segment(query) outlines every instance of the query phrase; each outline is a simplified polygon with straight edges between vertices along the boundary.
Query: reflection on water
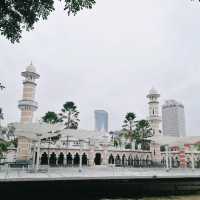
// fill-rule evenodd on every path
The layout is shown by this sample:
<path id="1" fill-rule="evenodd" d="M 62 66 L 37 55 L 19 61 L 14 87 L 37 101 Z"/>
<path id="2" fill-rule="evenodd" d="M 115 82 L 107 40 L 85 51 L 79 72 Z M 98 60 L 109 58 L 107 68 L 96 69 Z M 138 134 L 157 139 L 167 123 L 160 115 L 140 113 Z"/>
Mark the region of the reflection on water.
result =
<path id="1" fill-rule="evenodd" d="M 124 198 L 116 199 L 118 198 L 114 199 L 100 199 L 103 200 L 200 200 L 200 194 L 196 195 L 191 195 L 181 196 L 177 196 L 161 197 L 152 197 L 136 198 L 126 198 L 122 199 Z"/>

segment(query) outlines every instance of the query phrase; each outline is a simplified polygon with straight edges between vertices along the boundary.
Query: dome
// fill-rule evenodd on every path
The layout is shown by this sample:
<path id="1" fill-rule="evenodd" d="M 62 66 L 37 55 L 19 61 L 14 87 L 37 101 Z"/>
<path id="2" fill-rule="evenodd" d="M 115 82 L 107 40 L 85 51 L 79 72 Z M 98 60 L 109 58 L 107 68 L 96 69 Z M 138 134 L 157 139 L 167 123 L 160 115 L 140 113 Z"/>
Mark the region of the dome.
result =
<path id="1" fill-rule="evenodd" d="M 152 87 L 150 91 L 149 92 L 150 96 L 151 95 L 157 94 L 155 95 L 159 94 L 157 90 L 156 89 Z"/>
<path id="2" fill-rule="evenodd" d="M 152 86 L 151 91 L 150 89 L 148 96 L 147 94 L 147 98 L 149 98 L 153 96 L 157 98 L 161 96 L 160 95 L 157 90 L 153 87 Z"/>
<path id="3" fill-rule="evenodd" d="M 33 66 L 32 61 L 28 67 L 27 65 L 26 71 L 36 73 L 36 68 Z"/>

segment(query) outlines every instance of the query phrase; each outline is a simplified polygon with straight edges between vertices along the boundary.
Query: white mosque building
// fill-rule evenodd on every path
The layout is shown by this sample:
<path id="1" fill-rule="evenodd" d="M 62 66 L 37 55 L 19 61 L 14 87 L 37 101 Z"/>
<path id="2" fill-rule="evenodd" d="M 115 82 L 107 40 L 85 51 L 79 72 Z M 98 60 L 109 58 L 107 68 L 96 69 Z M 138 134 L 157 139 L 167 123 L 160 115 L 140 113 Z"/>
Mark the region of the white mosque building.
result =
<path id="1" fill-rule="evenodd" d="M 159 100 L 160 94 L 153 87 L 147 96 L 149 107 L 149 114 L 148 119 L 153 129 L 154 135 L 151 139 L 150 148 L 146 150 L 140 149 L 135 149 L 135 144 L 133 140 L 132 149 L 126 149 L 125 147 L 126 141 L 122 141 L 121 146 L 114 146 L 113 142 L 108 132 L 100 132 L 96 131 L 64 129 L 63 124 L 59 123 L 58 124 L 50 125 L 43 123 L 33 123 L 33 117 L 34 111 L 38 109 L 38 104 L 35 100 L 36 79 L 40 77 L 32 63 L 31 63 L 22 74 L 24 78 L 23 85 L 23 93 L 22 100 L 19 101 L 19 108 L 21 112 L 21 119 L 19 123 L 11 123 L 15 128 L 15 134 L 18 139 L 17 160 L 30 160 L 34 163 L 38 162 L 42 165 L 61 166 L 77 166 L 81 164 L 87 166 L 106 165 L 120 165 L 134 167 L 149 167 L 153 164 L 166 165 L 166 164 L 177 167 L 194 166 L 200 165 L 200 153 L 192 147 L 200 142 L 200 138 L 196 137 L 181 138 L 165 136 L 167 137 L 162 136 L 160 131 L 161 119 L 159 111 Z M 163 153 L 160 148 L 163 145 L 169 148 Z M 60 137 L 56 140 L 51 139 L 55 137 Z M 168 156 L 170 161 L 166 162 Z"/>

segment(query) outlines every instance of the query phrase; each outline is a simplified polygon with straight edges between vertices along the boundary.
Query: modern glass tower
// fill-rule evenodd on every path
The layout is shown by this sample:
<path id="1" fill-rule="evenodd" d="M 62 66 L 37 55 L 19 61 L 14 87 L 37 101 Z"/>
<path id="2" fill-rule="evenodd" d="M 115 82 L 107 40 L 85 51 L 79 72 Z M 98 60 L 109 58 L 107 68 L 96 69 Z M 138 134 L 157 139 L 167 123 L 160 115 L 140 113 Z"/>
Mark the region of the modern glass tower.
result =
<path id="1" fill-rule="evenodd" d="M 108 132 L 108 113 L 104 110 L 95 110 L 94 115 L 95 113 L 95 130 L 101 132 L 101 131 L 106 132 Z"/>
<path id="2" fill-rule="evenodd" d="M 167 100 L 163 106 L 162 107 L 162 112 L 163 130 L 163 135 L 181 137 L 179 136 L 184 136 L 186 135 L 185 120 L 184 105 L 174 100 Z"/>

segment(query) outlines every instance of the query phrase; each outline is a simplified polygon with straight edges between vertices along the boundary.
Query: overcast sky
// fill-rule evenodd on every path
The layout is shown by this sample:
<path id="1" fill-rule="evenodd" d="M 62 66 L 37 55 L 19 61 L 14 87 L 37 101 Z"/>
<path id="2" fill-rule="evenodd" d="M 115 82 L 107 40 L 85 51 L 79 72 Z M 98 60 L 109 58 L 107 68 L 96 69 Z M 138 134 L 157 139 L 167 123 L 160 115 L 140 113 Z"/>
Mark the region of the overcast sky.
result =
<path id="1" fill-rule="evenodd" d="M 97 0 L 96 4 L 92 10 L 84 10 L 77 15 L 68 17 L 64 12 L 62 3 L 57 3 L 55 12 L 51 14 L 47 21 L 41 21 L 36 24 L 34 31 L 23 33 L 23 38 L 19 44 L 12 44 L 0 35 L 0 79 L 7 89 L 0 93 L 0 106 L 4 108 L 5 118 L 4 123 L 19 121 L 20 113 L 17 107 L 17 103 L 22 97 L 22 78 L 20 74 L 32 60 L 38 72 L 41 76 L 37 86 L 36 99 L 39 104 L 39 108 L 35 114 L 35 120 L 39 120 L 43 114 L 49 110 L 58 112 L 65 101 L 73 101 L 77 104 L 80 111 L 80 128 L 89 129 L 94 129 L 94 109 L 106 109 L 109 114 L 109 130 L 120 129 L 125 113 L 131 111 L 135 112 L 139 119 L 148 117 L 148 106 L 146 96 L 149 90 L 153 86 L 161 93 L 160 106 L 166 99 L 175 99 L 183 103 L 185 107 L 187 135 L 200 135 L 200 54 L 200 3 L 187 0 L 138 0 Z"/>

